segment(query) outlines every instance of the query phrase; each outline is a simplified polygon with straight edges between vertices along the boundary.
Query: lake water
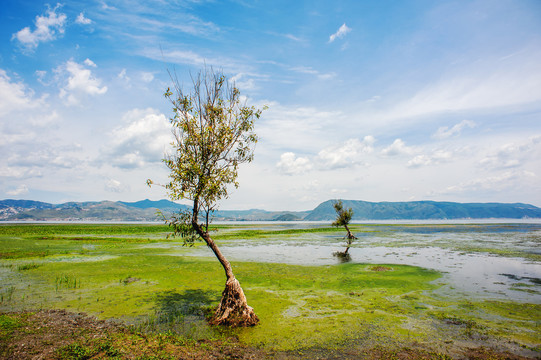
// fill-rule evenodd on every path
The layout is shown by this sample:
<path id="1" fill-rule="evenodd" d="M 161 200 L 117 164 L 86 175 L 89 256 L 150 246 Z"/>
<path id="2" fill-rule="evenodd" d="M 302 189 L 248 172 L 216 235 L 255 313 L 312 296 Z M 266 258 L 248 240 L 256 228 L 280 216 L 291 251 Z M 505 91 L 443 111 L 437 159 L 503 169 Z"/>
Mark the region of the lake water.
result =
<path id="1" fill-rule="evenodd" d="M 508 299 L 533 303 L 541 303 L 541 262 L 534 256 L 541 254 L 541 224 L 537 222 L 508 223 L 504 224 L 478 221 L 473 224 L 457 223 L 436 226 L 405 223 L 389 226 L 378 223 L 367 224 L 354 233 L 358 238 L 349 250 L 352 262 L 357 263 L 414 265 L 443 272 L 443 277 L 436 282 L 442 285 L 438 291 L 446 295 L 474 296 L 489 299 Z M 219 245 L 225 256 L 231 261 L 252 261 L 282 263 L 300 265 L 332 265 L 340 262 L 332 253 L 345 250 L 345 241 L 340 233 L 315 233 L 279 234 L 262 239 L 241 239 L 221 241 Z M 254 229 L 277 230 L 294 227 L 310 228 L 323 225 L 311 223 L 284 224 L 253 224 Z M 207 247 L 200 247 L 193 250 L 192 256 L 213 256 Z"/>

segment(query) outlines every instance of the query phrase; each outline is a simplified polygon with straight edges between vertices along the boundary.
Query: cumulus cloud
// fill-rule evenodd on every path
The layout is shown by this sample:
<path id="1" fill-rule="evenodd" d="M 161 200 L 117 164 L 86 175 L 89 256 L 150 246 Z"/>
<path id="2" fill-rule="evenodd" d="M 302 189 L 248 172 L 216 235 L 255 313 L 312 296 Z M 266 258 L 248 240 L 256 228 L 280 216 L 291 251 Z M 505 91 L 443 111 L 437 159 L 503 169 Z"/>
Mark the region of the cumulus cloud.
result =
<path id="1" fill-rule="evenodd" d="M 453 152 L 448 150 L 438 149 L 426 149 L 420 146 L 407 146 L 405 142 L 398 138 L 390 145 L 381 150 L 380 155 L 387 157 L 403 157 L 407 156 L 409 157 L 414 156 L 406 163 L 407 167 L 414 168 L 431 165 L 436 165 L 451 161 L 453 157 Z"/>
<path id="2" fill-rule="evenodd" d="M 338 38 L 342 38 L 348 33 L 351 31 L 351 28 L 347 27 L 345 23 L 335 32 L 335 33 L 329 36 L 329 43 L 335 42 L 334 41 Z"/>
<path id="3" fill-rule="evenodd" d="M 322 171 L 334 170 L 341 168 L 346 168 L 364 163 L 365 156 L 373 151 L 373 145 L 375 141 L 374 136 L 365 136 L 363 140 L 355 139 L 349 139 L 342 144 L 328 147 L 319 151 L 316 156 L 297 157 L 294 152 L 287 152 L 282 154 L 279 162 L 275 165 L 282 174 L 291 175 L 301 174 L 315 169 Z"/>
<path id="4" fill-rule="evenodd" d="M 490 169 L 497 169 L 514 168 L 524 164 L 525 161 L 529 159 L 541 159 L 541 135 L 537 135 L 529 138 L 521 143 L 509 143 L 502 146 L 495 151 L 488 154 L 479 161 L 479 164 Z"/>
<path id="5" fill-rule="evenodd" d="M 310 161 L 307 157 L 298 157 L 292 152 L 286 152 L 281 155 L 280 160 L 276 165 L 279 171 L 287 175 L 294 175 L 301 174 L 308 171 L 312 169 L 312 165 Z"/>
<path id="6" fill-rule="evenodd" d="M 450 128 L 448 126 L 440 127 L 432 136 L 433 138 L 438 139 L 445 139 L 460 134 L 464 128 L 468 127 L 471 128 L 475 127 L 475 123 L 472 121 L 468 120 L 464 120 L 457 124 L 456 124 Z"/>
<path id="7" fill-rule="evenodd" d="M 9 113 L 14 111 L 30 109 L 42 106 L 43 99 L 37 99 L 33 98 L 33 92 L 22 83 L 17 82 L 13 82 L 7 74 L 5 70 L 0 69 L 0 100 L 0 117 L 4 116 Z"/>
<path id="8" fill-rule="evenodd" d="M 92 23 L 92 20 L 86 18 L 83 12 L 81 12 L 77 17 L 75 21 L 78 24 L 84 25 L 88 25 Z"/>
<path id="9" fill-rule="evenodd" d="M 80 103 L 80 98 L 85 95 L 101 95 L 107 92 L 107 86 L 101 86 L 101 80 L 93 75 L 92 70 L 87 67 L 96 68 L 96 64 L 91 59 L 87 59 L 81 64 L 69 59 L 65 64 L 54 70 L 59 76 L 65 78 L 66 84 L 61 89 L 59 94 L 60 98 L 65 99 L 68 104 L 73 105 Z"/>
<path id="10" fill-rule="evenodd" d="M 48 7 L 45 15 L 36 16 L 35 23 L 35 29 L 31 31 L 30 27 L 26 27 L 12 35 L 12 40 L 16 39 L 26 50 L 31 51 L 36 49 L 40 42 L 45 42 L 54 40 L 60 35 L 64 33 L 64 28 L 67 16 L 62 13 L 57 13 L 57 11 L 61 5 L 59 4 L 53 8 Z"/>
<path id="11" fill-rule="evenodd" d="M 452 157 L 452 152 L 443 150 L 437 150 L 432 154 L 428 155 L 424 154 L 418 155 L 409 161 L 408 160 L 407 166 L 412 168 L 431 165 L 437 165 L 443 162 L 451 161 Z"/>
<path id="12" fill-rule="evenodd" d="M 405 142 L 399 138 L 397 138 L 392 144 L 385 148 L 381 151 L 381 154 L 385 156 L 394 156 L 407 155 L 411 155 L 415 153 L 415 149 L 412 147 L 406 146 Z"/>
<path id="13" fill-rule="evenodd" d="M 109 147 L 105 152 L 112 165 L 121 168 L 136 168 L 144 166 L 149 163 L 155 163 L 160 161 L 164 156 L 165 151 L 172 139 L 171 128 L 168 120 L 165 116 L 154 109 L 150 108 L 146 109 L 135 109 L 128 112 L 123 116 L 123 125 L 116 128 L 110 133 L 111 143 Z"/>
<path id="14" fill-rule="evenodd" d="M 119 193 L 124 192 L 128 190 L 128 187 L 121 182 L 115 179 L 110 178 L 106 181 L 105 186 L 105 190 L 110 192 Z"/>
<path id="15" fill-rule="evenodd" d="M 365 136 L 362 142 L 357 139 L 348 139 L 343 145 L 339 146 L 330 147 L 322 150 L 318 153 L 317 160 L 323 169 L 334 169 L 347 167 L 362 163 L 363 161 L 363 155 L 371 153 L 373 150 L 373 145 L 375 141 L 374 136 Z"/>

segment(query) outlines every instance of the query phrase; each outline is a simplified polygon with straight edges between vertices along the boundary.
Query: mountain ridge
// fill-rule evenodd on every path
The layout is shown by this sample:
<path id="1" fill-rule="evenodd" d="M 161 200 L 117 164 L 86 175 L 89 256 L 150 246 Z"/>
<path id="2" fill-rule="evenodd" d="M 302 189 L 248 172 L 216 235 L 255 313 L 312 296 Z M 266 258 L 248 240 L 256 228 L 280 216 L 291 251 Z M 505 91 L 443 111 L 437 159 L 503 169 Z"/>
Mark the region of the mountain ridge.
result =
<path id="1" fill-rule="evenodd" d="M 0 221 L 159 221 L 156 213 L 158 209 L 166 214 L 191 209 L 188 205 L 179 204 L 165 199 L 155 201 L 147 199 L 135 202 L 109 201 L 81 202 L 68 202 L 60 204 L 52 204 L 38 201 L 6 199 L 0 201 Z M 541 209 L 533 205 L 521 203 L 465 203 L 432 201 L 386 202 L 370 202 L 359 200 L 342 200 L 346 208 L 352 207 L 354 214 L 352 220 L 427 220 L 472 219 L 498 218 L 503 219 L 541 218 Z M 336 199 L 332 199 L 323 202 L 312 210 L 302 211 L 269 211 L 260 209 L 240 210 L 219 210 L 214 213 L 214 220 L 223 221 L 331 221 L 335 219 L 336 215 L 332 206 Z"/>

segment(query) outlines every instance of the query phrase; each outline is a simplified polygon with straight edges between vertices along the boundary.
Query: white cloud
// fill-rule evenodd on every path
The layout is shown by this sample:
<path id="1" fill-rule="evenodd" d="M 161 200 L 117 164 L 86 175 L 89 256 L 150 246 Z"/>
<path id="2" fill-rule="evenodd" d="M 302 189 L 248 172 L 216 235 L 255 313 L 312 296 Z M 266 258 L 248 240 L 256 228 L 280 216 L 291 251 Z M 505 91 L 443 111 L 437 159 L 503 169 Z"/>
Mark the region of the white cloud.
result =
<path id="1" fill-rule="evenodd" d="M 33 92 L 26 87 L 23 83 L 12 82 L 5 70 L 0 69 L 0 118 L 11 112 L 21 110 L 31 109 L 43 106 L 43 99 L 37 99 L 33 98 Z"/>
<path id="2" fill-rule="evenodd" d="M 432 136 L 433 138 L 438 139 L 445 139 L 451 137 L 455 135 L 459 135 L 465 127 L 467 127 L 471 128 L 475 127 L 475 123 L 472 121 L 468 120 L 464 120 L 457 124 L 456 124 L 450 128 L 448 126 L 440 127 Z"/>
<path id="3" fill-rule="evenodd" d="M 447 162 L 451 160 L 453 155 L 452 152 L 443 150 L 436 150 L 433 154 L 429 155 L 424 154 L 415 156 L 414 158 L 407 162 L 407 166 L 412 168 L 431 165 L 437 165 L 443 162 Z"/>
<path id="4" fill-rule="evenodd" d="M 91 67 L 92 67 L 96 68 L 97 66 L 93 61 L 88 58 L 86 59 L 85 59 L 83 63 L 88 66 Z"/>
<path id="5" fill-rule="evenodd" d="M 20 179 L 27 178 L 38 177 L 42 177 L 43 175 L 41 171 L 37 169 L 24 167 L 16 167 L 18 166 L 11 167 L 0 167 L 0 177 Z"/>
<path id="6" fill-rule="evenodd" d="M 486 59 L 475 62 L 463 68 L 457 69 L 442 76 L 439 80 L 427 85 L 410 98 L 384 110 L 378 115 L 381 120 L 392 120 L 406 118 L 417 118 L 433 114 L 464 111 L 469 110 L 487 110 L 501 112 L 500 108 L 533 103 L 541 101 L 541 51 L 527 49 L 515 56 L 503 59 Z M 442 130 L 445 137 L 446 132 Z"/>
<path id="7" fill-rule="evenodd" d="M 468 181 L 462 182 L 457 185 L 450 186 L 439 192 L 434 193 L 437 194 L 457 194 L 469 192 L 486 191 L 495 191 L 499 192 L 511 188 L 513 188 L 522 184 L 538 180 L 537 179 L 537 175 L 529 171 L 507 171 L 498 175 L 480 178 L 476 178 Z"/>
<path id="8" fill-rule="evenodd" d="M 301 174 L 312 169 L 312 165 L 309 159 L 305 157 L 297 157 L 294 153 L 290 152 L 286 152 L 281 155 L 280 160 L 276 165 L 279 170 L 283 173 L 287 175 L 294 175 Z"/>
<path id="9" fill-rule="evenodd" d="M 335 136 L 340 129 L 335 125 L 347 120 L 342 112 L 338 111 L 327 111 L 312 107 L 298 106 L 284 106 L 276 102 L 269 101 L 261 102 L 260 108 L 264 104 L 268 105 L 269 109 L 264 112 L 260 122 L 256 122 L 256 130 L 261 140 L 265 147 L 277 149 L 279 151 L 308 152 L 316 153 L 321 150 L 325 143 L 328 143 L 329 136 Z"/>
<path id="10" fill-rule="evenodd" d="M 416 152 L 415 148 L 407 146 L 406 145 L 404 141 L 398 138 L 397 138 L 392 144 L 385 148 L 381 151 L 381 154 L 385 156 L 392 156 L 411 155 L 415 153 Z"/>
<path id="11" fill-rule="evenodd" d="M 84 66 L 96 67 L 95 63 L 89 59 L 85 59 L 84 65 L 77 63 L 72 60 L 68 60 L 65 64 L 55 69 L 55 72 L 61 76 L 67 77 L 67 83 L 60 91 L 60 98 L 65 99 L 69 105 L 73 105 L 78 104 L 82 96 L 87 95 L 101 95 L 107 92 L 107 86 L 101 86 L 101 80 L 93 76 L 92 71 Z"/>
<path id="12" fill-rule="evenodd" d="M 310 67 L 302 66 L 298 66 L 296 67 L 291 67 L 290 70 L 300 73 L 312 75 L 318 76 L 317 77 L 322 80 L 327 80 L 335 77 L 336 73 L 332 72 L 328 73 L 322 73 Z"/>
<path id="13" fill-rule="evenodd" d="M 110 178 L 106 182 L 105 186 L 105 190 L 109 192 L 120 193 L 124 192 L 128 190 L 128 187 L 118 180 Z"/>
<path id="14" fill-rule="evenodd" d="M 80 146 L 75 145 L 63 147 L 56 147 L 46 144 L 35 144 L 33 145 L 40 145 L 31 150 L 15 152 L 7 158 L 9 164 L 15 164 L 19 167 L 36 168 L 61 168 L 72 169 L 81 164 L 81 160 L 74 156 L 76 152 L 81 150 Z"/>
<path id="15" fill-rule="evenodd" d="M 109 6 L 105 1 L 101 1 L 102 6 L 100 7 L 104 10 L 117 10 L 117 8 L 113 6 Z"/>
<path id="16" fill-rule="evenodd" d="M 12 40 L 16 39 L 29 51 L 34 50 L 38 46 L 40 42 L 52 41 L 60 34 L 64 34 L 64 27 L 66 19 L 66 15 L 61 13 L 57 14 L 56 11 L 62 5 L 58 4 L 53 9 L 48 8 L 46 12 L 46 16 L 36 16 L 35 23 L 36 28 L 32 31 L 30 27 L 26 27 L 12 35 Z"/>
<path id="17" fill-rule="evenodd" d="M 161 161 L 169 144 L 172 140 L 171 127 L 168 120 L 165 116 L 154 109 L 149 108 L 147 109 L 135 109 L 128 112 L 123 116 L 124 125 L 116 128 L 110 133 L 111 139 L 110 149 L 104 150 L 108 154 L 106 158 L 111 160 L 112 165 L 121 168 L 136 168 L 141 167 L 149 163 L 156 163 Z"/>
<path id="18" fill-rule="evenodd" d="M 347 27 L 345 23 L 334 33 L 335 34 L 330 35 L 329 40 L 330 43 L 334 42 L 337 38 L 342 38 L 348 33 L 351 31 L 351 28 Z"/>
<path id="19" fill-rule="evenodd" d="M 24 184 L 20 184 L 16 189 L 9 191 L 5 192 L 9 195 L 14 196 L 24 195 L 28 193 L 29 191 L 28 187 Z"/>
<path id="20" fill-rule="evenodd" d="M 83 12 L 81 12 L 77 17 L 75 21 L 77 24 L 86 25 L 93 23 L 91 22 L 93 21 L 87 18 L 86 18 Z"/>
<path id="21" fill-rule="evenodd" d="M 230 78 L 230 81 L 235 84 L 236 87 L 243 90 L 251 90 L 255 89 L 256 85 L 255 84 L 255 79 L 252 78 L 247 76 L 247 74 L 243 73 L 239 73 L 234 76 Z"/>
<path id="22" fill-rule="evenodd" d="M 303 39 L 291 34 L 285 34 L 284 36 L 289 39 L 297 42 L 302 42 L 305 40 Z"/>
<path id="23" fill-rule="evenodd" d="M 521 143 L 510 143 L 502 145 L 499 149 L 488 154 L 479 161 L 479 164 L 489 169 L 495 169 L 514 168 L 523 165 L 527 160 L 532 159 L 537 160 L 541 159 L 541 134 L 527 139 Z"/>
<path id="24" fill-rule="evenodd" d="M 224 72 L 229 73 L 237 73 L 253 69 L 252 66 L 240 63 L 238 59 L 230 57 L 214 57 L 204 56 L 190 50 L 178 50 L 158 52 L 153 48 L 141 50 L 140 55 L 144 56 L 151 59 L 161 61 L 165 61 L 176 64 L 184 64 L 193 65 L 200 68 L 208 67 L 212 66 L 216 69 L 223 69 Z"/>
<path id="25" fill-rule="evenodd" d="M 341 146 L 335 146 L 324 149 L 318 153 L 317 160 L 321 167 L 328 170 L 347 167 L 359 164 L 363 162 L 363 155 L 371 153 L 373 150 L 373 145 L 375 141 L 374 137 L 370 136 L 365 136 L 362 143 L 357 139 L 349 139 Z"/>
<path id="26" fill-rule="evenodd" d="M 47 73 L 47 71 L 41 70 L 37 70 L 36 69 L 35 74 L 38 80 L 38 82 L 45 86 L 49 86 L 50 84 L 50 82 L 46 81 Z"/>
<path id="27" fill-rule="evenodd" d="M 154 79 L 154 75 L 152 73 L 148 72 L 142 72 L 141 74 L 141 78 L 145 83 L 149 83 L 153 81 Z"/>
<path id="28" fill-rule="evenodd" d="M 123 68 L 117 76 L 118 79 L 124 80 L 129 83 L 130 79 L 127 75 L 127 72 L 125 68 Z"/>
<path id="29" fill-rule="evenodd" d="M 380 97 L 382 96 L 377 95 L 373 96 L 369 99 L 364 102 L 368 103 L 373 103 L 378 101 L 382 98 Z"/>

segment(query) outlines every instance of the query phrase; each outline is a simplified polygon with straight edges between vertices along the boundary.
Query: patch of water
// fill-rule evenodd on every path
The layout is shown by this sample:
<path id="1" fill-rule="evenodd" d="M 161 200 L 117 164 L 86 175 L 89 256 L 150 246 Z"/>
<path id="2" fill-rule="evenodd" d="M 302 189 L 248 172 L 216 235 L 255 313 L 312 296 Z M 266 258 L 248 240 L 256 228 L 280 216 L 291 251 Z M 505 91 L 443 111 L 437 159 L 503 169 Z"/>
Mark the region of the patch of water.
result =
<path id="1" fill-rule="evenodd" d="M 514 251 L 537 252 L 541 243 L 541 233 L 538 227 L 515 225 L 509 226 L 479 226 L 462 228 L 434 229 L 430 227 L 405 230 L 401 228 L 379 229 L 377 233 L 364 232 L 357 234 L 359 238 L 349 250 L 352 263 L 397 264 L 418 266 L 439 271 L 445 274 L 437 282 L 442 285 L 439 291 L 446 294 L 458 294 L 489 299 L 507 299 L 541 304 L 541 262 L 517 257 L 507 257 L 494 255 L 489 252 L 467 252 L 464 248 L 482 248 Z M 265 239 L 236 240 L 222 241 L 219 246 L 226 257 L 232 261 L 248 261 L 282 263 L 296 265 L 327 265 L 338 264 L 339 260 L 333 256 L 333 252 L 345 250 L 344 240 L 334 234 L 324 233 L 305 233 L 299 234 L 269 236 Z M 194 256 L 213 256 L 208 248 L 202 246 L 188 253 Z"/>

